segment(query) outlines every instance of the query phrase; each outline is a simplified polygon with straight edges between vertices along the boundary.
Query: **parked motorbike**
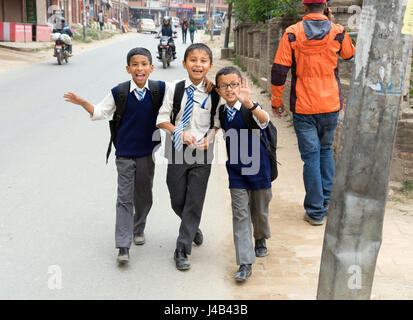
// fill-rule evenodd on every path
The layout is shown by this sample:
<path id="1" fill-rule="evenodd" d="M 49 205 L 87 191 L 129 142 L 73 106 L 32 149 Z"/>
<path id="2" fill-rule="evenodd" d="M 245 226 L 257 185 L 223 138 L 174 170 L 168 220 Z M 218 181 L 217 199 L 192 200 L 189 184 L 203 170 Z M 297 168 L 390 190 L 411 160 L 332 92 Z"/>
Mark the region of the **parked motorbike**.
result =
<path id="1" fill-rule="evenodd" d="M 54 51 L 54 55 L 57 59 L 58 64 L 61 65 L 64 60 L 67 64 L 70 56 L 70 52 L 69 47 L 71 40 L 70 36 L 66 34 L 56 33 L 52 33 L 52 38 L 55 42 Z"/>
<path id="2" fill-rule="evenodd" d="M 168 36 L 164 36 L 160 37 L 158 36 L 155 38 L 160 38 L 160 41 L 158 47 L 158 51 L 159 55 L 158 58 L 161 62 L 162 60 L 163 68 L 165 69 L 170 66 L 171 61 L 174 59 L 173 56 L 173 49 L 171 45 L 173 42 L 172 37 Z M 176 33 L 175 31 L 174 34 L 173 38 L 177 38 Z"/>

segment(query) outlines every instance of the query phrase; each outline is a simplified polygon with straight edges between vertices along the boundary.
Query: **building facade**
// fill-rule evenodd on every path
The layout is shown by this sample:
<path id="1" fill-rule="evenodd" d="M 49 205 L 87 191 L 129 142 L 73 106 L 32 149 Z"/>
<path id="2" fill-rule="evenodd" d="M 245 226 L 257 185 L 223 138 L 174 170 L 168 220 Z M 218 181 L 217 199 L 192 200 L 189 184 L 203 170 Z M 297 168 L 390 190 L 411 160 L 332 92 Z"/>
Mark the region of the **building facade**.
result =
<path id="1" fill-rule="evenodd" d="M 129 0 L 130 20 L 132 25 L 139 19 L 144 18 L 150 18 L 159 24 L 163 16 L 167 15 L 173 17 L 178 17 L 181 22 L 184 17 L 188 19 L 192 17 L 195 14 L 208 14 L 212 12 L 214 0 Z M 228 8 L 228 4 L 225 4 L 226 0 L 215 0 L 215 8 L 216 12 L 227 12 Z"/>

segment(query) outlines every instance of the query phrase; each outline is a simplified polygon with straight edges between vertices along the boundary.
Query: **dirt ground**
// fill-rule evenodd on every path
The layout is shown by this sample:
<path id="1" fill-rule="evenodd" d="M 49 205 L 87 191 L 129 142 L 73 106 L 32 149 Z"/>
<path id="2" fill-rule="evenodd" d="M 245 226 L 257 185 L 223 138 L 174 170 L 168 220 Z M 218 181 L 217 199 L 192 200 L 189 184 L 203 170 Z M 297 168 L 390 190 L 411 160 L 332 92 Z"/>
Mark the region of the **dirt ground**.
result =
<path id="1" fill-rule="evenodd" d="M 305 194 L 302 178 L 302 165 L 292 124 L 289 116 L 279 119 L 272 115 L 268 94 L 262 94 L 262 88 L 253 87 L 253 98 L 257 101 L 270 113 L 271 119 L 278 129 L 278 160 L 281 164 L 277 180 L 273 184 L 273 199 L 270 206 L 270 220 L 272 236 L 268 242 L 269 256 L 258 259 L 253 268 L 253 274 L 249 281 L 243 285 L 233 284 L 235 299 L 316 299 L 318 277 L 325 226 L 313 227 L 301 219 L 304 213 L 302 204 Z M 391 183 L 384 221 L 383 239 L 378 258 L 371 299 L 413 299 L 413 200 L 399 184 Z M 31 63 L 53 59 L 51 48 L 35 52 L 21 52 L 0 48 L 0 72 L 24 66 Z M 209 75 L 210 80 L 220 68 L 232 64 L 231 60 L 220 60 L 220 50 L 223 46 L 223 36 L 215 36 L 213 42 L 209 42 L 209 36 L 201 34 L 201 40 L 210 46 L 214 54 L 214 66 Z M 126 34 L 120 34 L 110 39 L 89 43 L 74 43 L 74 54 L 135 35 L 131 32 Z M 224 249 L 228 253 L 227 280 L 231 281 L 236 270 L 234 246 Z M 230 205 L 226 204 L 228 211 Z"/>

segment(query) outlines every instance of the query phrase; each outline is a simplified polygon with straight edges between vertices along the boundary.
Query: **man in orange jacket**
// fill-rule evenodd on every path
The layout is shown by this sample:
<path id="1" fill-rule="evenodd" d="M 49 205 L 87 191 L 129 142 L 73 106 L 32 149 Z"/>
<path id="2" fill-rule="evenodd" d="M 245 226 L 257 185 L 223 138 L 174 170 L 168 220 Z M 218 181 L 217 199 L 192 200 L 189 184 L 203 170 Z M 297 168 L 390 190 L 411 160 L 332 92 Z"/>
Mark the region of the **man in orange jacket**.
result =
<path id="1" fill-rule="evenodd" d="M 326 0 L 303 0 L 304 9 L 306 14 L 302 21 L 287 28 L 281 40 L 275 57 L 271 75 L 272 91 L 271 103 L 279 118 L 284 110 L 282 95 L 288 71 L 291 67 L 292 74 L 291 83 L 290 109 L 293 114 L 294 127 L 297 137 L 299 150 L 304 164 L 303 175 L 306 194 L 304 202 L 305 214 L 303 219 L 313 225 L 322 225 L 330 199 L 335 167 L 331 148 L 338 120 L 338 115 L 343 106 L 341 87 L 338 73 L 338 58 L 339 54 L 343 59 L 351 59 L 356 50 L 343 26 L 333 23 L 333 16 L 326 6 Z"/>

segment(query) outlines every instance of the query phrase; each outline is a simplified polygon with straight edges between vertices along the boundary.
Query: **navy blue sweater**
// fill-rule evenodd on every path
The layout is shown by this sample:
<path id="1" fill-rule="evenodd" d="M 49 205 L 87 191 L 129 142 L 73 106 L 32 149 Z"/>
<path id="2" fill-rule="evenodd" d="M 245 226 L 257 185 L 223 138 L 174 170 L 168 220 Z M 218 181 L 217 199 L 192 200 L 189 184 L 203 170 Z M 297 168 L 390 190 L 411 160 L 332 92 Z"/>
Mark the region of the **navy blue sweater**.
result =
<path id="1" fill-rule="evenodd" d="M 225 124 L 223 129 L 227 132 L 226 141 L 226 145 L 228 157 L 226 164 L 227 171 L 229 176 L 229 188 L 235 188 L 251 190 L 255 190 L 271 188 L 271 180 L 270 175 L 271 173 L 270 164 L 267 152 L 262 144 L 258 135 L 250 130 L 248 130 L 248 134 L 241 135 L 241 129 L 247 130 L 247 127 L 242 118 L 240 111 L 237 111 L 232 121 L 228 122 L 227 117 L 225 117 Z M 259 153 L 253 151 L 252 144 L 254 140 L 254 144 L 259 144 Z M 242 173 L 243 168 L 245 172 L 245 168 L 250 168 L 250 171 L 258 171 L 254 174 Z M 249 163 L 245 163 L 247 159 L 242 159 L 241 154 L 248 155 Z M 261 130 L 264 135 L 265 140 L 266 138 L 265 131 Z M 238 136 L 234 139 L 235 132 Z M 249 139 L 243 139 L 246 135 Z M 257 170 L 252 170 L 252 168 L 257 168 Z M 231 129 L 231 133 L 227 131 Z M 237 143 L 237 146 L 232 144 Z"/>
<path id="2" fill-rule="evenodd" d="M 117 135 L 116 142 L 116 156 L 132 158 L 139 158 L 151 154 L 154 148 L 159 142 L 152 141 L 152 135 L 157 128 L 156 125 L 156 115 L 153 110 L 151 95 L 149 89 L 145 95 L 144 100 L 140 102 L 136 97 L 134 91 L 130 92 L 127 99 L 126 106 Z M 112 89 L 112 95 L 116 101 L 117 87 Z"/>

